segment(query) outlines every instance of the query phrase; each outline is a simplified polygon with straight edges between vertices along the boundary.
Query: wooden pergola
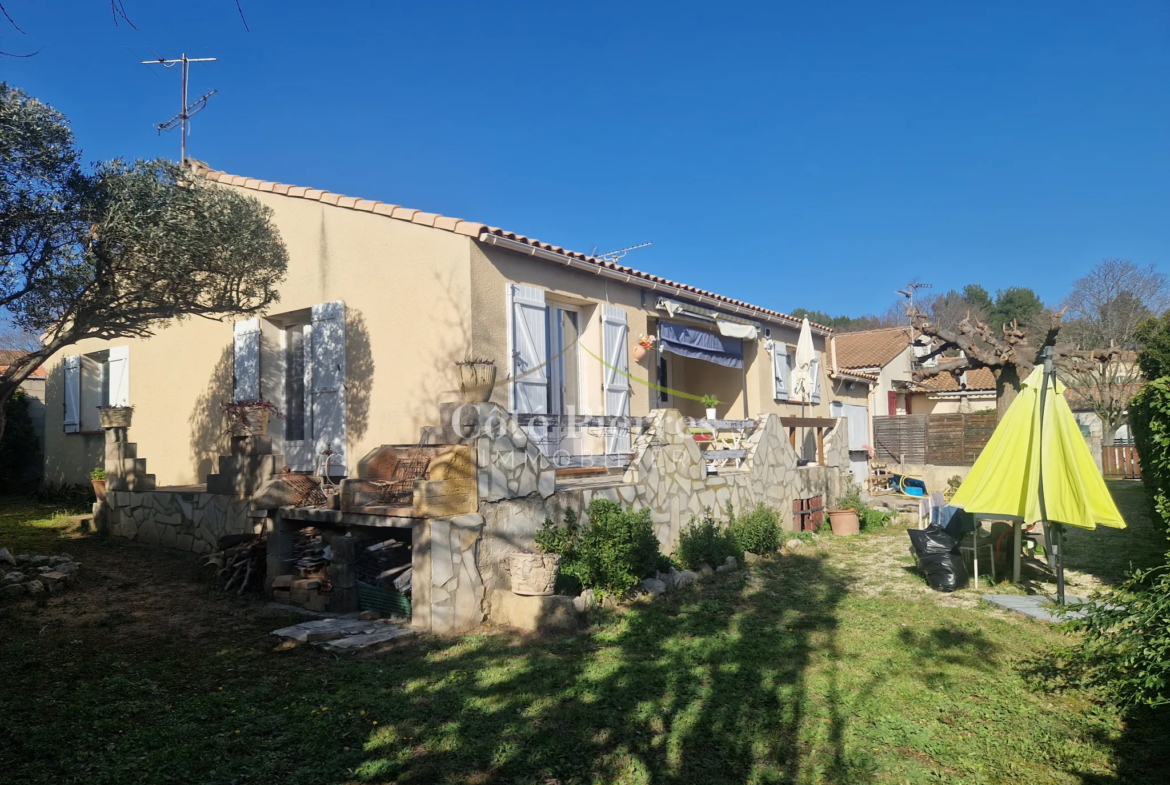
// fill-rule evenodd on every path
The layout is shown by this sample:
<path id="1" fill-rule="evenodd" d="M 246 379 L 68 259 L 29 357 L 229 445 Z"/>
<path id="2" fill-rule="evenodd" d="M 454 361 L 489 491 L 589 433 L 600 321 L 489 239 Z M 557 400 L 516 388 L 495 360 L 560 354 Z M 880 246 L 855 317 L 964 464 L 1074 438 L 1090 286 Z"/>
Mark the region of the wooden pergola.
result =
<path id="1" fill-rule="evenodd" d="M 781 417 L 780 419 L 781 424 L 788 429 L 790 444 L 795 452 L 796 450 L 797 428 L 804 428 L 814 429 L 816 434 L 817 450 L 817 461 L 818 465 L 824 465 L 824 433 L 837 425 L 838 418 L 798 417 Z"/>

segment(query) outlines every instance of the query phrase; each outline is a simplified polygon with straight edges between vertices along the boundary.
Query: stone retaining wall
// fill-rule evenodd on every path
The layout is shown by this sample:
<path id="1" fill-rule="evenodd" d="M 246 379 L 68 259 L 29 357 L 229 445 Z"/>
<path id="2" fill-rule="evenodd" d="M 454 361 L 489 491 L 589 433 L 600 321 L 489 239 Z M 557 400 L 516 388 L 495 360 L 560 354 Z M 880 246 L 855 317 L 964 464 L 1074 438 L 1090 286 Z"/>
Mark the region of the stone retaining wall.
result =
<path id="1" fill-rule="evenodd" d="M 480 570 L 489 589 L 508 587 L 507 556 L 515 550 L 533 550 L 535 534 L 547 516 L 560 522 L 566 509 L 571 509 L 586 523 L 588 504 L 595 498 L 604 498 L 635 509 L 649 509 L 664 554 L 674 553 L 682 527 L 709 507 L 716 520 L 725 520 L 728 501 L 736 511 L 749 510 L 762 503 L 778 512 L 782 527 L 791 529 L 793 500 L 821 496 L 827 504 L 839 497 L 851 482 L 846 428 L 839 425 L 825 437 L 825 466 L 798 466 L 798 456 L 789 443 L 787 432 L 776 415 L 767 415 L 745 445 L 747 453 L 739 468 L 711 473 L 681 414 L 676 410 L 654 410 L 652 425 L 635 441 L 633 458 L 621 484 L 609 487 L 563 490 L 547 496 L 541 493 L 498 499 L 481 497 L 480 512 L 484 520 L 483 542 L 479 554 Z M 496 416 L 508 417 L 502 410 Z"/>
<path id="2" fill-rule="evenodd" d="M 106 501 L 99 513 L 99 525 L 110 534 L 141 542 L 203 554 L 215 550 L 218 539 L 225 535 L 257 532 L 264 519 L 250 517 L 249 500 L 202 492 L 175 492 L 162 490 L 145 492 L 108 491 Z"/>

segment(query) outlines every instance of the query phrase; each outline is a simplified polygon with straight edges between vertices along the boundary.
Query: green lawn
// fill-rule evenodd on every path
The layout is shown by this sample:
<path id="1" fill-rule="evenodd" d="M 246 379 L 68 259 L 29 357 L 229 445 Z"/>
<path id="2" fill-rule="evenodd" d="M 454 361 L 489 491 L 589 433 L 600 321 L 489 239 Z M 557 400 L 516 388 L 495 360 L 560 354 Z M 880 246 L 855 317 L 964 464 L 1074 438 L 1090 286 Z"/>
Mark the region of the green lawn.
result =
<path id="1" fill-rule="evenodd" d="M 269 632 L 289 618 L 263 612 L 257 602 L 219 596 L 189 556 L 69 533 L 45 517 L 53 511 L 10 501 L 0 506 L 0 544 L 18 550 L 67 551 L 83 563 L 84 586 L 43 605 L 0 606 L 0 781 L 7 783 L 345 783 L 349 782 L 592 783 L 1119 783 L 1166 782 L 1170 732 L 1164 716 L 1125 721 L 1111 705 L 1084 691 L 1053 691 L 1031 674 L 1066 637 L 1056 630 L 980 606 L 976 590 L 937 596 L 907 570 L 906 533 L 891 531 L 801 551 L 596 620 L 580 635 L 532 638 L 496 631 L 456 640 L 429 639 L 368 660 L 338 659 L 307 649 L 277 652 Z M 1138 487 L 1118 485 L 1132 529 L 1112 537 L 1098 577 L 1107 582 L 1118 576 L 1116 550 L 1130 541 L 1156 542 Z M 1078 569 L 1093 573 L 1092 547 L 1085 546 Z"/>

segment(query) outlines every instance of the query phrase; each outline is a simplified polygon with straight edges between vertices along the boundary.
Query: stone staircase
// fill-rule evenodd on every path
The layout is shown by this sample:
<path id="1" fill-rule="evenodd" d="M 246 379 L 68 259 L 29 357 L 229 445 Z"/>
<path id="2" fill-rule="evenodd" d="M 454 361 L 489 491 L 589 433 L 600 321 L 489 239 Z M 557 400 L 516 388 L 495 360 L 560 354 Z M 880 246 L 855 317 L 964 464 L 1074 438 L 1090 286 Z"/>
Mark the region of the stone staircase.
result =
<path id="1" fill-rule="evenodd" d="M 108 491 L 133 491 L 138 492 L 156 490 L 156 476 L 147 473 L 146 459 L 137 457 L 137 444 L 128 442 L 128 428 L 109 428 L 105 434 L 105 457 L 104 462 Z"/>
<path id="2" fill-rule="evenodd" d="M 235 437 L 231 438 L 231 454 L 218 459 L 218 473 L 207 475 L 207 492 L 246 498 L 251 497 L 264 483 L 281 475 L 286 464 L 286 455 L 274 453 L 271 437 L 264 436 Z"/>

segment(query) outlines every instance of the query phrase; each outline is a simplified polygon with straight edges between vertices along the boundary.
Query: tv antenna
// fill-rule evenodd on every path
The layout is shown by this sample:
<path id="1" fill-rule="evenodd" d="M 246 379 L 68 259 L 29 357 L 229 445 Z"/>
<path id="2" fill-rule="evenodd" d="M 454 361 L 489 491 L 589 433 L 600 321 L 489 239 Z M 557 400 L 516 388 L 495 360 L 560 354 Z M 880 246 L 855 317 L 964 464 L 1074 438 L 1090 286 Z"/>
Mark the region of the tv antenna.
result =
<path id="1" fill-rule="evenodd" d="M 596 246 L 593 254 L 594 258 L 607 261 L 611 263 L 615 263 L 631 251 L 637 249 L 647 247 L 653 245 L 653 242 L 647 242 L 601 254 L 596 254 Z"/>
<path id="2" fill-rule="evenodd" d="M 908 299 L 908 314 L 910 321 L 910 338 L 912 344 L 914 340 L 914 330 L 913 325 L 914 303 L 915 297 L 917 289 L 928 289 L 932 288 L 932 284 L 913 281 L 906 285 L 905 290 L 897 290 L 896 294 L 900 295 Z"/>
<path id="3" fill-rule="evenodd" d="M 195 62 L 214 62 L 218 58 L 188 58 L 185 53 L 178 59 L 165 59 L 161 57 L 151 60 L 141 60 L 141 64 L 152 65 L 162 64 L 166 69 L 181 63 L 181 112 L 164 123 L 155 124 L 160 136 L 163 131 L 172 130 L 178 126 L 181 130 L 181 151 L 180 164 L 185 163 L 190 118 L 206 107 L 208 99 L 218 91 L 212 90 L 188 105 L 189 64 Z"/>

